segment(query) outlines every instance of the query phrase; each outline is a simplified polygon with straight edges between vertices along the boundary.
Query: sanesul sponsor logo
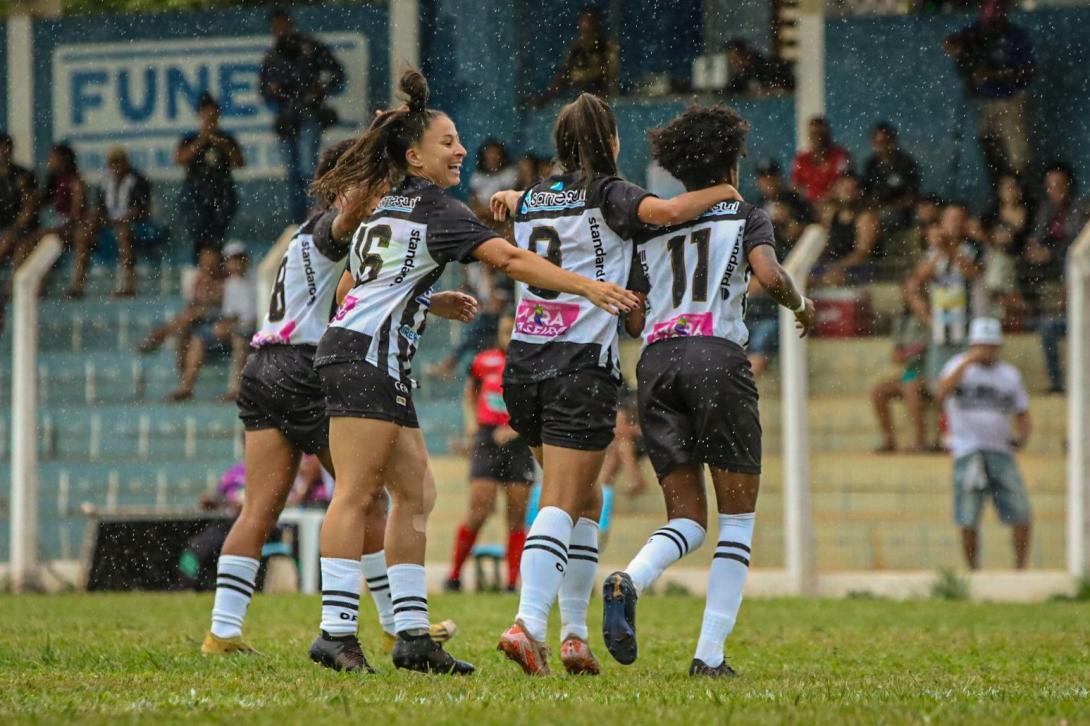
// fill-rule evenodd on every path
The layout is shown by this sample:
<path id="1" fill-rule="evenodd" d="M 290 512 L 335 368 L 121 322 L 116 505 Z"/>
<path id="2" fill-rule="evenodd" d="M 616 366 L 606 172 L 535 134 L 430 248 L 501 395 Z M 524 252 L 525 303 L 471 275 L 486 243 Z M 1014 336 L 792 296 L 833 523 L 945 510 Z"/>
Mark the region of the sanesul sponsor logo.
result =
<path id="1" fill-rule="evenodd" d="M 586 191 L 582 189 L 557 190 L 553 189 L 543 189 L 529 191 L 523 198 L 520 213 L 525 214 L 541 211 L 554 211 L 585 206 L 586 200 Z"/>

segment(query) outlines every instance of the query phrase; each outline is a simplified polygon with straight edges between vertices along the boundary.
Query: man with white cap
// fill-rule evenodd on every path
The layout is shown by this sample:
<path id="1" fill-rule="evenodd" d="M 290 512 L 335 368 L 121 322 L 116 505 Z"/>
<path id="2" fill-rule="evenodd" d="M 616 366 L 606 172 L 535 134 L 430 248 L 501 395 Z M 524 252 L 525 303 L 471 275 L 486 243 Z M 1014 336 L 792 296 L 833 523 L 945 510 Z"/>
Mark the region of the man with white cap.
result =
<path id="1" fill-rule="evenodd" d="M 977 317 L 970 325 L 969 350 L 952 358 L 943 369 L 936 388 L 937 397 L 943 401 L 948 421 L 950 448 L 955 460 L 954 471 L 955 520 L 961 528 L 963 550 L 970 569 L 978 569 L 978 526 L 986 495 L 991 495 L 1002 522 L 1012 527 L 1016 568 L 1024 569 L 1028 560 L 1031 511 L 1023 481 L 1012 453 L 1026 444 L 1031 429 L 1028 396 L 1020 372 L 1012 365 L 998 359 L 1003 337 L 1000 320 Z"/>

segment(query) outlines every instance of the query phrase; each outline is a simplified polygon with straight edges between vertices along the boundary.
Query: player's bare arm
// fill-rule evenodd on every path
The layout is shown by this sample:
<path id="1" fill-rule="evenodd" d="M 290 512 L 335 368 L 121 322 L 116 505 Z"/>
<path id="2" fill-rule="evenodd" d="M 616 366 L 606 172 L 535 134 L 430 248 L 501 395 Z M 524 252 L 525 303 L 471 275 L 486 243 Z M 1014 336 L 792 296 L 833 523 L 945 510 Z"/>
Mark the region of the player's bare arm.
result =
<path id="1" fill-rule="evenodd" d="M 790 276 L 779 263 L 772 245 L 760 245 L 751 250 L 747 258 L 754 275 L 762 286 L 775 301 L 795 314 L 797 327 L 801 336 L 805 337 L 813 327 L 815 315 L 813 302 L 799 292 Z"/>

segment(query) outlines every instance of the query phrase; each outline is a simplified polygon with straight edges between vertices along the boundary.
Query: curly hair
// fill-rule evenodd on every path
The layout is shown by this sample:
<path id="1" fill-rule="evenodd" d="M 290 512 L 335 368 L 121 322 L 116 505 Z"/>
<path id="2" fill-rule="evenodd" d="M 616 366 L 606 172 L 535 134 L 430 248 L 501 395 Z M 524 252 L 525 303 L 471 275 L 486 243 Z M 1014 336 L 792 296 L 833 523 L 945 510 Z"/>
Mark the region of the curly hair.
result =
<path id="1" fill-rule="evenodd" d="M 751 126 L 734 109 L 721 105 L 706 107 L 692 106 L 665 126 L 653 129 L 649 134 L 653 156 L 662 167 L 679 180 L 689 189 L 705 188 L 722 182 L 730 176 L 744 152 L 745 138 Z"/>

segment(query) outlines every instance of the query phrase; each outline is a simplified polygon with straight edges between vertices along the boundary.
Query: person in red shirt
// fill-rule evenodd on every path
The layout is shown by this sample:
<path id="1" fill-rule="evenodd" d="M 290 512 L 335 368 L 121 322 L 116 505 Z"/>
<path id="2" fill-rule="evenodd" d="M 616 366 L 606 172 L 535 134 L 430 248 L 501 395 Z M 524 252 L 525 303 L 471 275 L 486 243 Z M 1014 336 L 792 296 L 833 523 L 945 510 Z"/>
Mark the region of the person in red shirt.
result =
<path id="1" fill-rule="evenodd" d="M 471 363 L 464 396 L 467 438 L 472 441 L 468 516 L 456 533 L 451 570 L 445 585 L 447 591 L 460 591 L 462 567 L 472 550 L 479 532 L 493 511 L 498 488 L 503 487 L 506 493 L 508 536 L 506 552 L 508 591 L 514 591 L 518 580 L 522 550 L 526 538 L 525 523 L 528 502 L 535 471 L 533 456 L 528 446 L 509 425 L 509 417 L 503 397 L 503 372 L 506 360 L 506 351 L 514 326 L 514 318 L 508 315 L 499 321 L 497 347 L 480 352 Z"/>
<path id="2" fill-rule="evenodd" d="M 809 150 L 797 153 L 793 162 L 791 176 L 793 187 L 811 203 L 817 203 L 823 200 L 831 190 L 837 179 L 850 170 L 852 165 L 851 157 L 848 151 L 834 143 L 830 127 L 825 117 L 817 116 L 810 119 L 808 127 Z"/>

